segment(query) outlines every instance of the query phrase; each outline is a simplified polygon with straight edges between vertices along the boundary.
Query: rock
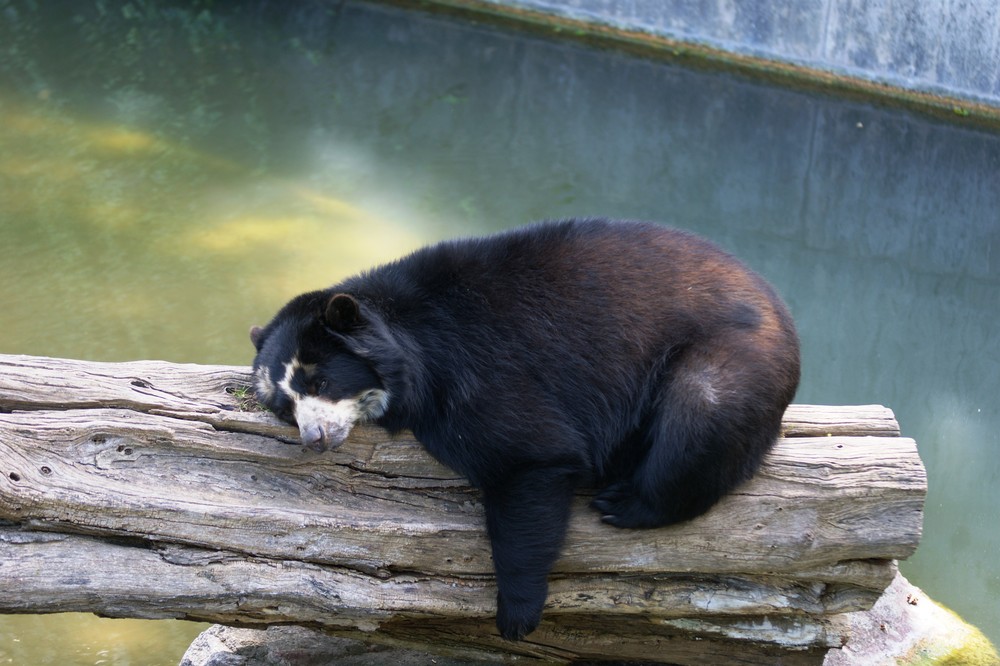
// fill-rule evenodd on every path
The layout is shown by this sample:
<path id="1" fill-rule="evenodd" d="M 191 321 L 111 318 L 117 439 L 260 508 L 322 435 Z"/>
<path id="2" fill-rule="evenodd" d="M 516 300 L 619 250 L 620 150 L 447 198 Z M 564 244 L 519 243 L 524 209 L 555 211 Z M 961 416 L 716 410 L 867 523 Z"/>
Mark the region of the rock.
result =
<path id="1" fill-rule="evenodd" d="M 847 614 L 850 624 L 850 639 L 843 648 L 829 651 L 823 666 L 1000 666 L 1000 658 L 989 640 L 977 629 L 964 621 L 953 612 L 933 601 L 898 573 L 894 580 L 871 609 Z"/>

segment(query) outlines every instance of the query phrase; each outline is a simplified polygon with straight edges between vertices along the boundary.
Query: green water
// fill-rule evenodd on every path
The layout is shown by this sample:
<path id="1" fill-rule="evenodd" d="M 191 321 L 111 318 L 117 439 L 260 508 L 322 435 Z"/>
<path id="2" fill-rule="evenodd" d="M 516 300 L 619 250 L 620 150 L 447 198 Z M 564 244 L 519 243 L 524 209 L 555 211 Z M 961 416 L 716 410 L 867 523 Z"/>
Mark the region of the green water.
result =
<path id="1" fill-rule="evenodd" d="M 1000 537 L 995 508 L 1000 502 L 1000 354 L 996 337 L 1000 315 L 1000 138 L 899 113 L 756 84 L 726 74 L 695 72 L 630 56 L 364 3 L 73 2 L 0 2 L 0 352 L 108 360 L 151 358 L 208 363 L 250 363 L 248 327 L 263 322 L 287 299 L 436 239 L 499 229 L 546 217 L 601 215 L 658 219 L 711 236 L 766 275 L 784 293 L 800 326 L 805 370 L 797 401 L 832 404 L 884 403 L 894 409 L 905 434 L 916 439 L 930 476 L 923 544 L 902 570 L 913 582 L 1000 642 Z M 200 626 L 185 623 L 100 620 L 71 616 L 0 618 L 0 664 L 175 664 Z"/>

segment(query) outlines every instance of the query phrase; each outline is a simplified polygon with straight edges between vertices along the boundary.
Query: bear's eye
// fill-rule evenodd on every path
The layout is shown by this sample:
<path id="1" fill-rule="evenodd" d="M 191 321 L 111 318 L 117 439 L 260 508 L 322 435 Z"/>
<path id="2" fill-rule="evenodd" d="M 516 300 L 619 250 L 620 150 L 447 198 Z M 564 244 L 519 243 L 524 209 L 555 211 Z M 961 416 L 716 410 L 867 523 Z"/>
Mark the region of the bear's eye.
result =
<path id="1" fill-rule="evenodd" d="M 327 389 L 328 385 L 328 381 L 325 379 L 320 379 L 314 383 L 314 389 L 315 393 L 321 393 Z"/>

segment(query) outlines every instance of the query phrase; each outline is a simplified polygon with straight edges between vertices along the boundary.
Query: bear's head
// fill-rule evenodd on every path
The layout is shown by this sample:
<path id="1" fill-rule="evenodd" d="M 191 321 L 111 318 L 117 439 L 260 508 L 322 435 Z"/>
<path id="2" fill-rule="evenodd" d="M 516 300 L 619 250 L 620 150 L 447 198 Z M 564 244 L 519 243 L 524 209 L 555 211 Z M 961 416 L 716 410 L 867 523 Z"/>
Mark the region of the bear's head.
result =
<path id="1" fill-rule="evenodd" d="M 366 358 L 363 339 L 368 325 L 360 304 L 352 295 L 343 293 L 311 292 L 295 298 L 284 307 L 266 327 L 251 327 L 250 338 L 257 352 L 253 365 L 254 389 L 258 400 L 282 420 L 298 426 L 302 443 L 310 448 L 320 451 L 340 446 L 356 423 L 377 418 L 386 412 L 390 395 L 381 382 L 373 363 Z"/>

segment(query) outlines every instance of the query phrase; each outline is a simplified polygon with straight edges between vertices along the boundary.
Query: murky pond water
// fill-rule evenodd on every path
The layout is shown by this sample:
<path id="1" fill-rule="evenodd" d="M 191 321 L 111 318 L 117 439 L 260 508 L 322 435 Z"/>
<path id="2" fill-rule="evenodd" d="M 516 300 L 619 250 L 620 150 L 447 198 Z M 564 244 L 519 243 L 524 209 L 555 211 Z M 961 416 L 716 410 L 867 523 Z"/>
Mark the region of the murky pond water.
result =
<path id="1" fill-rule="evenodd" d="M 760 85 L 725 74 L 699 72 L 612 52 L 364 3 L 172 3 L 149 0 L 37 4 L 0 1 L 0 352 L 111 360 L 150 358 L 209 363 L 250 363 L 249 325 L 265 321 L 285 299 L 442 237 L 490 231 L 545 217 L 600 215 L 656 219 L 712 236 L 771 279 L 791 304 L 803 337 L 804 377 L 797 401 L 833 404 L 882 403 L 894 408 L 905 434 L 916 438 L 931 477 L 923 543 L 902 570 L 918 585 L 1000 641 L 1000 537 L 995 508 L 1000 502 L 1000 344 L 1000 136 L 932 122 L 901 112 Z M 0 619 L 0 664 L 174 664 L 199 626 L 184 623 L 96 621 L 85 615 Z"/>

